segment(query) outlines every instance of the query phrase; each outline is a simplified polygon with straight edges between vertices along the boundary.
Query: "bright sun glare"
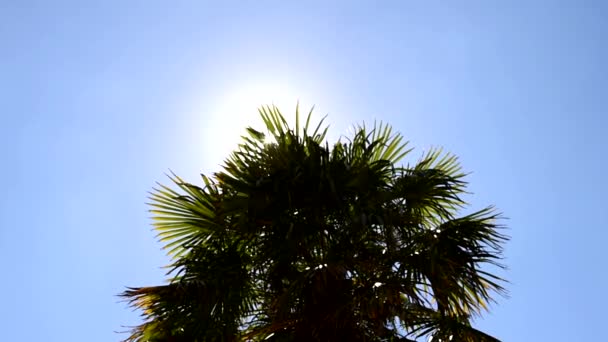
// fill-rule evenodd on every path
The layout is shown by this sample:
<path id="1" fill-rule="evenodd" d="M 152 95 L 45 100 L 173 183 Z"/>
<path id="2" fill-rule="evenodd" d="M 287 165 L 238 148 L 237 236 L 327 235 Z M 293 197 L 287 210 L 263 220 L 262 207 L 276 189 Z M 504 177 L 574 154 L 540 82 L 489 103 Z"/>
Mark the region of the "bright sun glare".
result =
<path id="1" fill-rule="evenodd" d="M 290 124 L 293 124 L 295 108 L 301 94 L 294 93 L 288 86 L 268 83 L 255 83 L 226 91 L 218 100 L 217 105 L 210 108 L 209 117 L 206 121 L 207 133 L 205 137 L 207 160 L 216 165 L 222 162 L 232 150 L 236 148 L 241 139 L 246 127 L 264 128 L 258 113 L 258 108 L 264 105 L 275 105 L 279 108 Z"/>

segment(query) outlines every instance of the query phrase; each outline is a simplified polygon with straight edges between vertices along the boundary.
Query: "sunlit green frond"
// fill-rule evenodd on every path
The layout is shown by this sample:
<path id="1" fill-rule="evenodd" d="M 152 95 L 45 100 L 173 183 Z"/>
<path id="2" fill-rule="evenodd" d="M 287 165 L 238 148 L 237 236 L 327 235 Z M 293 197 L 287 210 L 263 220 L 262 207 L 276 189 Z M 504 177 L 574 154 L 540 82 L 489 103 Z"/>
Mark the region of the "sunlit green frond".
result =
<path id="1" fill-rule="evenodd" d="M 188 251 L 188 247 L 203 244 L 210 236 L 224 228 L 216 219 L 214 204 L 218 199 L 219 194 L 208 178 L 202 177 L 207 185 L 204 189 L 186 182 L 174 175 L 169 178 L 182 193 L 160 184 L 150 195 L 150 201 L 149 205 L 153 208 L 149 211 L 153 214 L 154 225 L 161 242 L 165 243 L 164 247 L 173 258 L 178 258 Z"/>
<path id="2" fill-rule="evenodd" d="M 422 277 L 418 279 L 424 281 L 428 280 L 433 292 L 433 297 L 442 312 L 453 315 L 465 315 L 478 314 L 483 310 L 487 309 L 486 303 L 492 300 L 492 293 L 504 294 L 504 289 L 500 284 L 502 279 L 480 269 L 484 265 L 503 267 L 500 263 L 501 245 L 507 238 L 497 231 L 501 228 L 496 223 L 496 219 L 500 217 L 489 208 L 467 216 L 445 222 L 435 229 L 420 231 L 400 254 L 400 260 L 402 267 Z"/>
<path id="3" fill-rule="evenodd" d="M 385 123 L 381 122 L 377 124 L 375 122 L 371 135 L 371 141 L 379 141 L 380 144 L 372 156 L 371 160 L 387 160 L 395 165 L 413 149 L 407 149 L 408 142 L 403 142 L 403 136 L 398 133 L 392 133 L 392 127 Z"/>

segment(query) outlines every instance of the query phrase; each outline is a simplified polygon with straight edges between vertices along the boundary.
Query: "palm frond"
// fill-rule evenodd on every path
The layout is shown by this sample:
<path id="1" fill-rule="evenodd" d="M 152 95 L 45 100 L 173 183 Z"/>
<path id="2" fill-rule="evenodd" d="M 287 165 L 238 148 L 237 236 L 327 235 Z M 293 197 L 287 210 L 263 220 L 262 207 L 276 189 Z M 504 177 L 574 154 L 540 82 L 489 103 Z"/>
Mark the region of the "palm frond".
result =
<path id="1" fill-rule="evenodd" d="M 150 195 L 150 201 L 149 205 L 153 208 L 149 211 L 153 214 L 154 225 L 161 242 L 165 243 L 164 247 L 173 258 L 178 258 L 188 251 L 186 246 L 201 245 L 215 233 L 224 229 L 222 223 L 218 222 L 214 205 L 219 197 L 218 189 L 213 185 L 209 179 L 203 176 L 204 181 L 207 185 L 204 189 L 185 182 L 175 175 L 171 175 L 170 179 L 182 193 L 160 184 Z"/>

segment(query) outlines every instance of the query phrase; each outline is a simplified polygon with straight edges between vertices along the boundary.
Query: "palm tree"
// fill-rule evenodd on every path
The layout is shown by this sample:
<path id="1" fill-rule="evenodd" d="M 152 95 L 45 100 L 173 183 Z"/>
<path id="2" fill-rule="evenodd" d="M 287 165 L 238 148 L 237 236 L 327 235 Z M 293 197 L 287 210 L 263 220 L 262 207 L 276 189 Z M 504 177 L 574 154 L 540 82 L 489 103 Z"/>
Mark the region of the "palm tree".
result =
<path id="1" fill-rule="evenodd" d="M 210 177 L 202 176 L 203 187 L 188 183 L 173 173 L 170 177 L 175 187 L 159 185 L 150 196 L 157 232 L 173 260 L 168 285 L 130 288 L 122 294 L 133 306 L 143 310 L 144 323 L 133 328 L 126 341 L 411 341 L 430 338 L 434 341 L 499 341 L 471 326 L 471 320 L 483 312 L 495 293 L 504 294 L 503 279 L 490 272 L 501 266 L 502 245 L 507 239 L 496 220 L 501 218 L 492 207 L 459 216 L 458 212 L 467 205 L 463 199 L 466 183 L 456 157 L 433 149 L 412 165 L 398 166 L 398 162 L 411 152 L 401 135 L 393 132 L 390 126 L 380 123 L 369 129 L 363 125 L 355 127 L 355 135 L 331 146 L 324 142 L 327 130 L 321 121 L 312 132 L 310 122 L 312 110 L 301 128 L 297 107 L 295 128 L 291 128 L 275 106 L 260 109 L 267 133 L 248 128 L 240 146 L 226 161 L 223 170 Z"/>

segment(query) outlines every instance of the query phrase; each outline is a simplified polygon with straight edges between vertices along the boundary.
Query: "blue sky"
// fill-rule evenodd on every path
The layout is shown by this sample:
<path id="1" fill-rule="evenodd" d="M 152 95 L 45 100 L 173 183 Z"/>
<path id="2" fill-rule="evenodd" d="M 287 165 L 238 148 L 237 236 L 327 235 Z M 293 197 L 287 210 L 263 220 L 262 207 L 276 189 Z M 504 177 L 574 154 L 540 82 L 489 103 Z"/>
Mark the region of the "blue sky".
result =
<path id="1" fill-rule="evenodd" d="M 477 326 L 505 341 L 590 341 L 603 335 L 608 277 L 603 273 L 607 184 L 605 180 L 608 95 L 607 5 L 601 1 L 387 1 L 381 2 L 297 1 L 273 2 L 165 1 L 5 1 L 0 4 L 0 138 L 2 193 L 0 197 L 0 256 L 3 261 L 0 314 L 4 341 L 110 341 L 125 338 L 114 333 L 123 325 L 136 324 L 139 318 L 114 296 L 128 286 L 161 284 L 167 259 L 154 238 L 144 201 L 155 181 L 167 182 L 164 173 L 171 169 L 188 180 L 197 181 L 198 173 L 215 171 L 249 120 L 258 123 L 254 106 L 271 101 L 293 107 L 297 97 L 305 107 L 316 104 L 317 114 L 328 114 L 333 137 L 345 133 L 352 123 L 385 119 L 405 135 L 419 152 L 438 145 L 460 156 L 474 194 L 469 199 L 476 208 L 493 203 L 505 213 L 512 238 L 506 249 L 511 299 L 501 299 Z"/>

